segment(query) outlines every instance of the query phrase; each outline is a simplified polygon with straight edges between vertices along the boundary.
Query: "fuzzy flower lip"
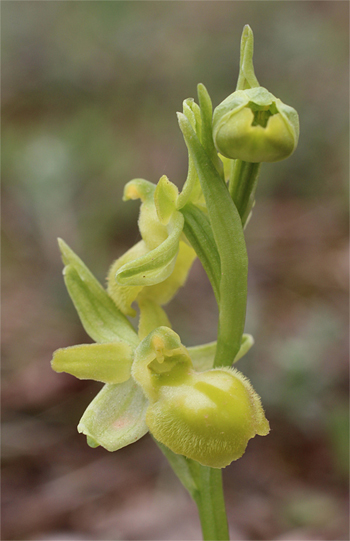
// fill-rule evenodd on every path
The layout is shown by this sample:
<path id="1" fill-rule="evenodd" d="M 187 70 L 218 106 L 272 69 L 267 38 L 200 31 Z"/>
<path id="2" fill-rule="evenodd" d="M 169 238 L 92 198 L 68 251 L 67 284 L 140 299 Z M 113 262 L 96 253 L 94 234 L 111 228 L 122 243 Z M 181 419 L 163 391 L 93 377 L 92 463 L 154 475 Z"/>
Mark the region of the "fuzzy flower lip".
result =
<path id="1" fill-rule="evenodd" d="M 259 397 L 247 379 L 238 370 L 227 368 L 218 368 L 198 372 L 194 369 L 189 352 L 181 343 L 179 336 L 167 327 L 159 327 L 149 334 L 140 344 L 135 352 L 135 358 L 132 368 L 132 376 L 142 388 L 150 401 L 146 413 L 146 423 L 154 437 L 174 452 L 195 460 L 203 465 L 218 468 L 224 467 L 242 456 L 250 439 L 257 435 L 267 435 L 270 429 L 261 405 Z"/>
<path id="2" fill-rule="evenodd" d="M 297 112 L 291 107 L 285 104 L 263 87 L 255 87 L 245 90 L 237 90 L 229 96 L 215 109 L 213 117 L 213 137 L 217 151 L 227 158 L 232 159 L 239 159 L 252 163 L 280 161 L 290 156 L 294 151 L 297 145 L 299 136 L 299 122 Z"/>

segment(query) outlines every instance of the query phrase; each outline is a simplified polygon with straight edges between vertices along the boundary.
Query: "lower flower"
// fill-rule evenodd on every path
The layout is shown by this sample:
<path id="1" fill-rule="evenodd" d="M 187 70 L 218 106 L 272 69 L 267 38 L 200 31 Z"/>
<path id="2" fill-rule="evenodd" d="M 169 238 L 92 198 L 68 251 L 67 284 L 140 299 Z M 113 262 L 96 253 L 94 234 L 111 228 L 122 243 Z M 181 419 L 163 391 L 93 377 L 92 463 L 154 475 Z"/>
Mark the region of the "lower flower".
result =
<path id="1" fill-rule="evenodd" d="M 259 397 L 247 379 L 235 369 L 221 368 L 200 372 L 194 371 L 188 351 L 182 346 L 176 333 L 165 327 L 160 327 L 146 337 L 135 351 L 135 358 L 132 370 L 133 377 L 141 386 L 150 403 L 146 412 L 146 424 L 154 437 L 174 452 L 195 460 L 203 465 L 218 468 L 223 468 L 242 456 L 250 439 L 257 435 L 267 435 L 269 431 L 269 424 L 265 416 Z"/>

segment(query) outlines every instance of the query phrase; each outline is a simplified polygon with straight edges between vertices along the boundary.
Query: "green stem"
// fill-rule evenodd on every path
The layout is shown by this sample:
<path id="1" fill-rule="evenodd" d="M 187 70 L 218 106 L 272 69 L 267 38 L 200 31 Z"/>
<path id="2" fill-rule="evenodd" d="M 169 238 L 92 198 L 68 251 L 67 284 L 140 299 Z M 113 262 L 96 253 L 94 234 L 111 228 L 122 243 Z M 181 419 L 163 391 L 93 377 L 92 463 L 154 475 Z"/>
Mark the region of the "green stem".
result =
<path id="1" fill-rule="evenodd" d="M 257 183 L 261 165 L 260 163 L 252 163 L 239 160 L 234 160 L 229 182 L 229 192 L 240 214 L 243 226 L 244 226 L 248 218 L 253 205 Z"/>
<path id="2" fill-rule="evenodd" d="M 222 470 L 204 466 L 193 460 L 180 455 L 176 454 L 167 447 L 155 439 L 153 439 L 168 460 L 173 470 L 183 485 L 188 491 L 196 504 L 198 509 L 204 541 L 229 541 L 229 536 L 222 482 Z"/>
<path id="3" fill-rule="evenodd" d="M 222 470 L 203 466 L 197 463 L 193 463 L 197 469 L 196 476 L 198 491 L 198 495 L 195 499 L 197 506 L 202 529 L 203 540 L 207 540 L 216 541 L 221 540 L 225 541 L 229 540 L 229 533 L 223 492 L 222 477 Z"/>

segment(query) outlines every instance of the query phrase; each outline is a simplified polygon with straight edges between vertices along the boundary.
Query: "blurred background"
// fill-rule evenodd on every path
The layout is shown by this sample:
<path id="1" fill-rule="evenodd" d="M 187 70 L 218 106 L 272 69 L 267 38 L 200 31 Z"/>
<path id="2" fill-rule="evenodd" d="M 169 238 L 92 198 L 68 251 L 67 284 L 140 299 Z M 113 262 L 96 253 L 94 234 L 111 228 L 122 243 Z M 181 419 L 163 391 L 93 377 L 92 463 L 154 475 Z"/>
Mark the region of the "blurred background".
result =
<path id="1" fill-rule="evenodd" d="M 248 312 L 246 330 L 254 335 L 257 343 L 237 367 L 249 377 L 261 397 L 272 429 L 269 437 L 252 439 L 244 456 L 223 471 L 232 540 L 348 540 L 348 86 L 349 4 L 344 1 L 191 1 L 3 2 L 2 7 L 2 246 L 3 328 L 2 332 L 3 490 L 3 540 L 194 540 L 202 537 L 194 505 L 149 436 L 116 453 L 90 448 L 76 430 L 78 420 L 100 386 L 51 371 L 50 362 L 54 349 L 88 341 L 63 284 L 56 238 L 61 236 L 82 258 L 103 284 L 110 263 L 138 240 L 138 202 L 121 202 L 124 183 L 138 176 L 156 183 L 163 173 L 181 188 L 187 172 L 187 154 L 175 116 L 186 97 L 196 97 L 196 83 L 205 83 L 215 106 L 233 91 L 237 80 L 240 36 L 245 23 L 251 24 L 255 37 L 255 69 L 261 85 L 299 111 L 301 126 L 300 146 L 289 160 L 263 165 L 253 217 L 246 231 L 250 263 Z M 217 308 L 205 274 L 197 260 L 186 285 L 168 307 L 173 326 L 187 346 L 216 339 Z"/>

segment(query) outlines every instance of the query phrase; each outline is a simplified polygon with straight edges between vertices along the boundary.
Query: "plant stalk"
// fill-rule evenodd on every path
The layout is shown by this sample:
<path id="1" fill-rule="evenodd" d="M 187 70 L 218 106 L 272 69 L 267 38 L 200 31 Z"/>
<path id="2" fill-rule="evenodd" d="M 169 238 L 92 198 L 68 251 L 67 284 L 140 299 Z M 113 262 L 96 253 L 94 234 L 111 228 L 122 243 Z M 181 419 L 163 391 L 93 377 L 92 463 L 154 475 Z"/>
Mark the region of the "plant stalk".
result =
<path id="1" fill-rule="evenodd" d="M 225 541 L 229 540 L 229 533 L 223 492 L 222 477 L 222 473 L 221 469 L 212 468 L 200 465 L 195 463 L 198 468 L 197 478 L 198 494 L 195 498 L 201 524 L 203 537 L 203 541 Z"/>
<path id="2" fill-rule="evenodd" d="M 202 529 L 203 541 L 229 541 L 229 536 L 222 481 L 222 470 L 220 469 L 204 466 L 197 462 L 175 453 L 163 444 L 153 438 L 155 442 L 168 460 L 174 472 L 180 481 L 190 494 L 197 506 Z"/>
<path id="3" fill-rule="evenodd" d="M 231 172 L 229 183 L 229 192 L 240 214 L 243 226 L 245 225 L 253 206 L 258 177 L 260 172 L 261 164 L 259 163 L 255 163 L 245 162 L 241 160 L 235 160 L 232 165 L 233 165 Z"/>

